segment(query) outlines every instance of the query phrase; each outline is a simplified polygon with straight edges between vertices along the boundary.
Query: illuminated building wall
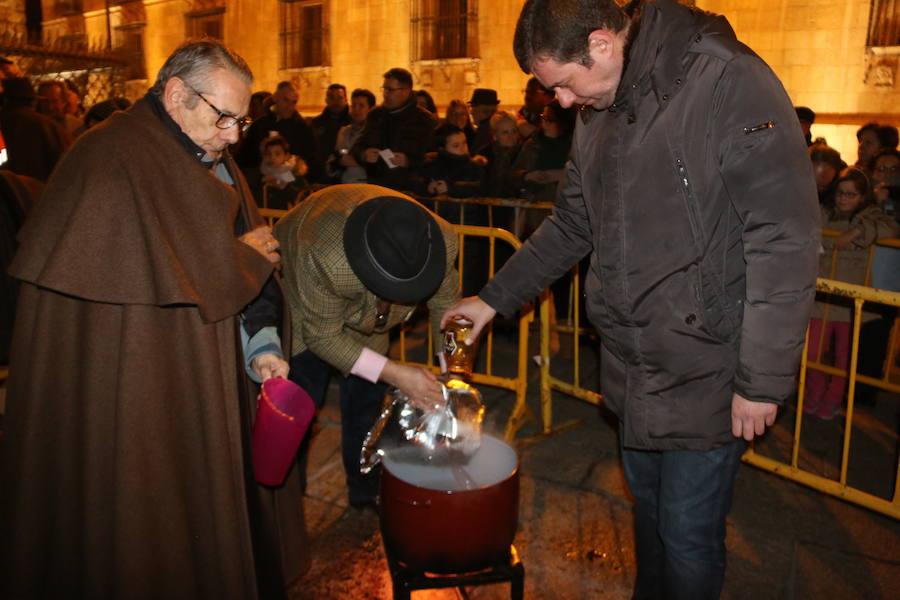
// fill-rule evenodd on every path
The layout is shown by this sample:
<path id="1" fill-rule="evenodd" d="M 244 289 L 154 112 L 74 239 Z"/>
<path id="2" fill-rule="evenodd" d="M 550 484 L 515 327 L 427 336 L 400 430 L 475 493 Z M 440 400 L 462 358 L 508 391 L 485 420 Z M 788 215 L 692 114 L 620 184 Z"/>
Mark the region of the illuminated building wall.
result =
<path id="1" fill-rule="evenodd" d="M 247 60 L 257 77 L 257 89 L 272 89 L 280 79 L 293 79 L 301 89 L 300 106 L 306 115 L 317 113 L 323 105 L 324 91 L 330 82 L 341 82 L 349 88 L 366 87 L 378 93 L 383 71 L 399 65 L 414 72 L 417 88 L 428 89 L 442 109 L 451 98 L 469 99 L 472 89 L 483 86 L 497 89 L 504 108 L 519 107 L 526 76 L 519 71 L 511 51 L 513 29 L 522 1 L 457 0 L 477 14 L 469 31 L 470 57 L 441 60 L 414 60 L 418 51 L 412 20 L 422 15 L 425 8 L 445 4 L 427 0 L 303 0 L 293 3 L 265 0 L 110 0 L 109 19 L 115 45 L 141 46 L 148 78 L 153 76 L 171 50 L 184 39 L 192 22 L 211 27 Z M 897 80 L 898 46 L 866 48 L 871 8 L 888 0 L 698 0 L 699 7 L 726 15 L 741 39 L 760 54 L 779 75 L 795 104 L 809 106 L 819 115 L 812 135 L 825 137 L 852 163 L 855 158 L 855 129 L 867 119 L 900 124 L 900 97 Z M 310 11 L 322 20 L 325 65 L 282 69 L 281 47 L 282 12 L 289 3 Z M 44 0 L 45 35 L 64 35 L 67 29 L 82 27 L 89 40 L 106 39 L 107 14 L 103 0 L 84 0 L 82 21 L 55 11 L 57 5 L 70 6 L 79 0 Z M 134 81 L 128 93 L 136 96 L 148 82 Z M 18 0 L 0 0 L 0 9 Z"/>

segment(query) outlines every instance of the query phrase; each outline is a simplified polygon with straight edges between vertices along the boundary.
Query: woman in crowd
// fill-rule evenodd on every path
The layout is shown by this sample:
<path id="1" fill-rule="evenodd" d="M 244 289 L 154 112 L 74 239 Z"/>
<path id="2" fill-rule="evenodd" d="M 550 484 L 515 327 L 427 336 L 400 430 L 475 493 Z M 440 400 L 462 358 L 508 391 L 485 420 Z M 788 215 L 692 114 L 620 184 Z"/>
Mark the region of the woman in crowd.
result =
<path id="1" fill-rule="evenodd" d="M 555 202 L 556 189 L 564 174 L 564 166 L 568 158 L 575 121 L 574 110 L 563 108 L 557 99 L 546 105 L 542 114 L 541 129 L 526 141 L 513 166 L 513 173 L 526 199 L 536 202 Z M 548 214 L 549 211 L 527 210 L 524 225 L 526 233 L 533 231 Z"/>
<path id="2" fill-rule="evenodd" d="M 843 232 L 837 237 L 823 236 L 819 272 L 820 277 L 861 285 L 865 284 L 869 247 L 878 239 L 897 236 L 897 223 L 889 217 L 875 204 L 869 177 L 860 169 L 848 168 L 838 176 L 833 203 L 821 207 L 823 229 Z M 842 297 L 833 296 L 816 303 L 809 330 L 808 360 L 821 362 L 827 350 L 831 349 L 834 357 L 834 366 L 839 369 L 848 369 L 850 354 L 850 341 L 853 303 Z M 832 419 L 839 410 L 846 391 L 847 379 L 842 376 L 832 375 L 826 385 L 826 374 L 812 369 L 807 369 L 806 394 L 803 408 L 804 412 L 822 419 Z M 877 315 L 864 311 L 863 321 L 874 319 Z"/>
<path id="3" fill-rule="evenodd" d="M 812 163 L 820 205 L 826 205 L 833 201 L 835 189 L 839 175 L 847 165 L 841 158 L 840 153 L 835 149 L 823 144 L 813 144 L 809 149 L 810 158 Z"/>
<path id="4" fill-rule="evenodd" d="M 445 123 L 456 126 L 465 133 L 467 144 L 473 140 L 475 134 L 475 130 L 472 124 L 468 106 L 463 100 L 455 99 L 450 101 L 446 110 L 445 117 Z"/>

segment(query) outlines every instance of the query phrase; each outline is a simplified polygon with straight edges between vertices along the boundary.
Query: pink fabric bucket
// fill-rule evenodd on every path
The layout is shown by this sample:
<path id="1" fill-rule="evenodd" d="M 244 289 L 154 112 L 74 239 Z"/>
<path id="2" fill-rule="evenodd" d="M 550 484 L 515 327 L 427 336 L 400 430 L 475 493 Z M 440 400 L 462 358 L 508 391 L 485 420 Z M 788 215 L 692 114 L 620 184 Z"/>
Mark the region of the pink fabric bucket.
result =
<path id="1" fill-rule="evenodd" d="M 259 483 L 269 486 L 278 486 L 282 484 L 293 462 L 300 443 L 315 414 L 314 404 L 308 393 L 302 388 L 291 381 L 280 378 L 271 378 L 263 383 L 258 400 L 257 412 L 252 434 L 252 454 L 255 477 Z"/>

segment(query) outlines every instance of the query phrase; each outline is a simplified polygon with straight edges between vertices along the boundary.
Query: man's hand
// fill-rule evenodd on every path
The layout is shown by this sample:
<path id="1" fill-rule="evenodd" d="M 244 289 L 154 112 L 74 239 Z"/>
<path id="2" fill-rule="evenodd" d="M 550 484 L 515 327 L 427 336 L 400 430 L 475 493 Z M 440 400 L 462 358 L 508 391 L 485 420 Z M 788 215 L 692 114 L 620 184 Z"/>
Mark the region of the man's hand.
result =
<path id="1" fill-rule="evenodd" d="M 264 381 L 272 377 L 278 377 L 287 378 L 289 370 L 289 365 L 283 358 L 275 354 L 270 353 L 266 353 L 255 356 L 251 362 L 251 367 L 256 374 Z"/>
<path id="2" fill-rule="evenodd" d="M 279 246 L 279 242 L 273 237 L 271 228 L 267 226 L 261 226 L 251 231 L 246 233 L 238 238 L 242 242 L 252 247 L 270 262 L 276 265 L 280 260 L 280 256 L 277 250 Z"/>
<path id="3" fill-rule="evenodd" d="M 456 317 L 463 317 L 473 322 L 473 327 L 470 335 L 466 337 L 465 344 L 472 344 L 483 328 L 496 314 L 496 310 L 482 300 L 477 296 L 472 296 L 461 300 L 449 308 L 444 314 L 441 319 L 440 328 L 444 329 L 448 321 Z"/>
<path id="4" fill-rule="evenodd" d="M 752 441 L 755 436 L 759 436 L 763 434 L 767 426 L 772 426 L 775 422 L 778 406 L 772 403 L 750 401 L 735 393 L 732 400 L 732 432 L 735 437 L 742 437 L 748 441 Z"/>
<path id="5" fill-rule="evenodd" d="M 339 164 L 345 167 L 355 166 L 359 166 L 353 155 L 348 153 L 343 155 L 340 159 Z"/>
<path id="6" fill-rule="evenodd" d="M 448 190 L 448 187 L 446 182 L 442 180 L 430 182 L 428 186 L 428 192 L 432 194 L 446 194 Z"/>
<path id="7" fill-rule="evenodd" d="M 391 161 L 396 167 L 408 167 L 409 163 L 407 155 L 401 152 L 395 152 Z"/>
<path id="8" fill-rule="evenodd" d="M 400 364 L 390 359 L 383 368 L 380 378 L 384 381 L 394 386 L 404 393 L 413 404 L 423 409 L 430 409 L 437 405 L 441 405 L 445 402 L 440 384 L 432 371 L 421 367 Z"/>
<path id="9" fill-rule="evenodd" d="M 863 235 L 863 231 L 855 227 L 848 230 L 835 239 L 833 243 L 838 250 L 843 250 L 850 246 L 855 239 Z"/>
<path id="10" fill-rule="evenodd" d="M 370 163 L 376 163 L 380 156 L 380 150 L 377 148 L 366 148 L 363 155 L 365 162 Z"/>

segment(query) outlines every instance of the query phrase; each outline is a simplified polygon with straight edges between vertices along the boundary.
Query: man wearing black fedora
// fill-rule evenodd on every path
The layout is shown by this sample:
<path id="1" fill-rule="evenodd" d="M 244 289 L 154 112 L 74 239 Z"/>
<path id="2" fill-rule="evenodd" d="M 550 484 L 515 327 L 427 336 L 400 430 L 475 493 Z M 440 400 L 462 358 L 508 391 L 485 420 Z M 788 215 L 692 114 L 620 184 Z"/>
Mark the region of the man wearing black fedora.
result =
<path id="1" fill-rule="evenodd" d="M 500 102 L 496 90 L 483 88 L 475 88 L 469 102 L 473 121 L 476 125 L 476 132 L 469 149 L 471 156 L 480 155 L 484 156 L 490 147 L 491 139 L 490 119 L 496 111 Z"/>
<path id="2" fill-rule="evenodd" d="M 439 317 L 459 298 L 456 266 L 457 237 L 451 225 L 410 198 L 389 188 L 367 184 L 349 184 L 324 188 L 290 211 L 275 227 L 284 266 L 285 293 L 290 307 L 293 332 L 290 378 L 307 390 L 319 407 L 323 404 L 332 369 L 340 371 L 342 450 L 351 506 L 360 507 L 374 504 L 377 493 L 377 472 L 363 477 L 358 470 L 361 445 L 380 408 L 388 384 L 405 392 L 413 402 L 432 404 L 442 401 L 442 390 L 432 371 L 387 359 L 389 329 L 407 320 L 421 301 L 428 305 L 435 333 L 439 332 Z"/>

